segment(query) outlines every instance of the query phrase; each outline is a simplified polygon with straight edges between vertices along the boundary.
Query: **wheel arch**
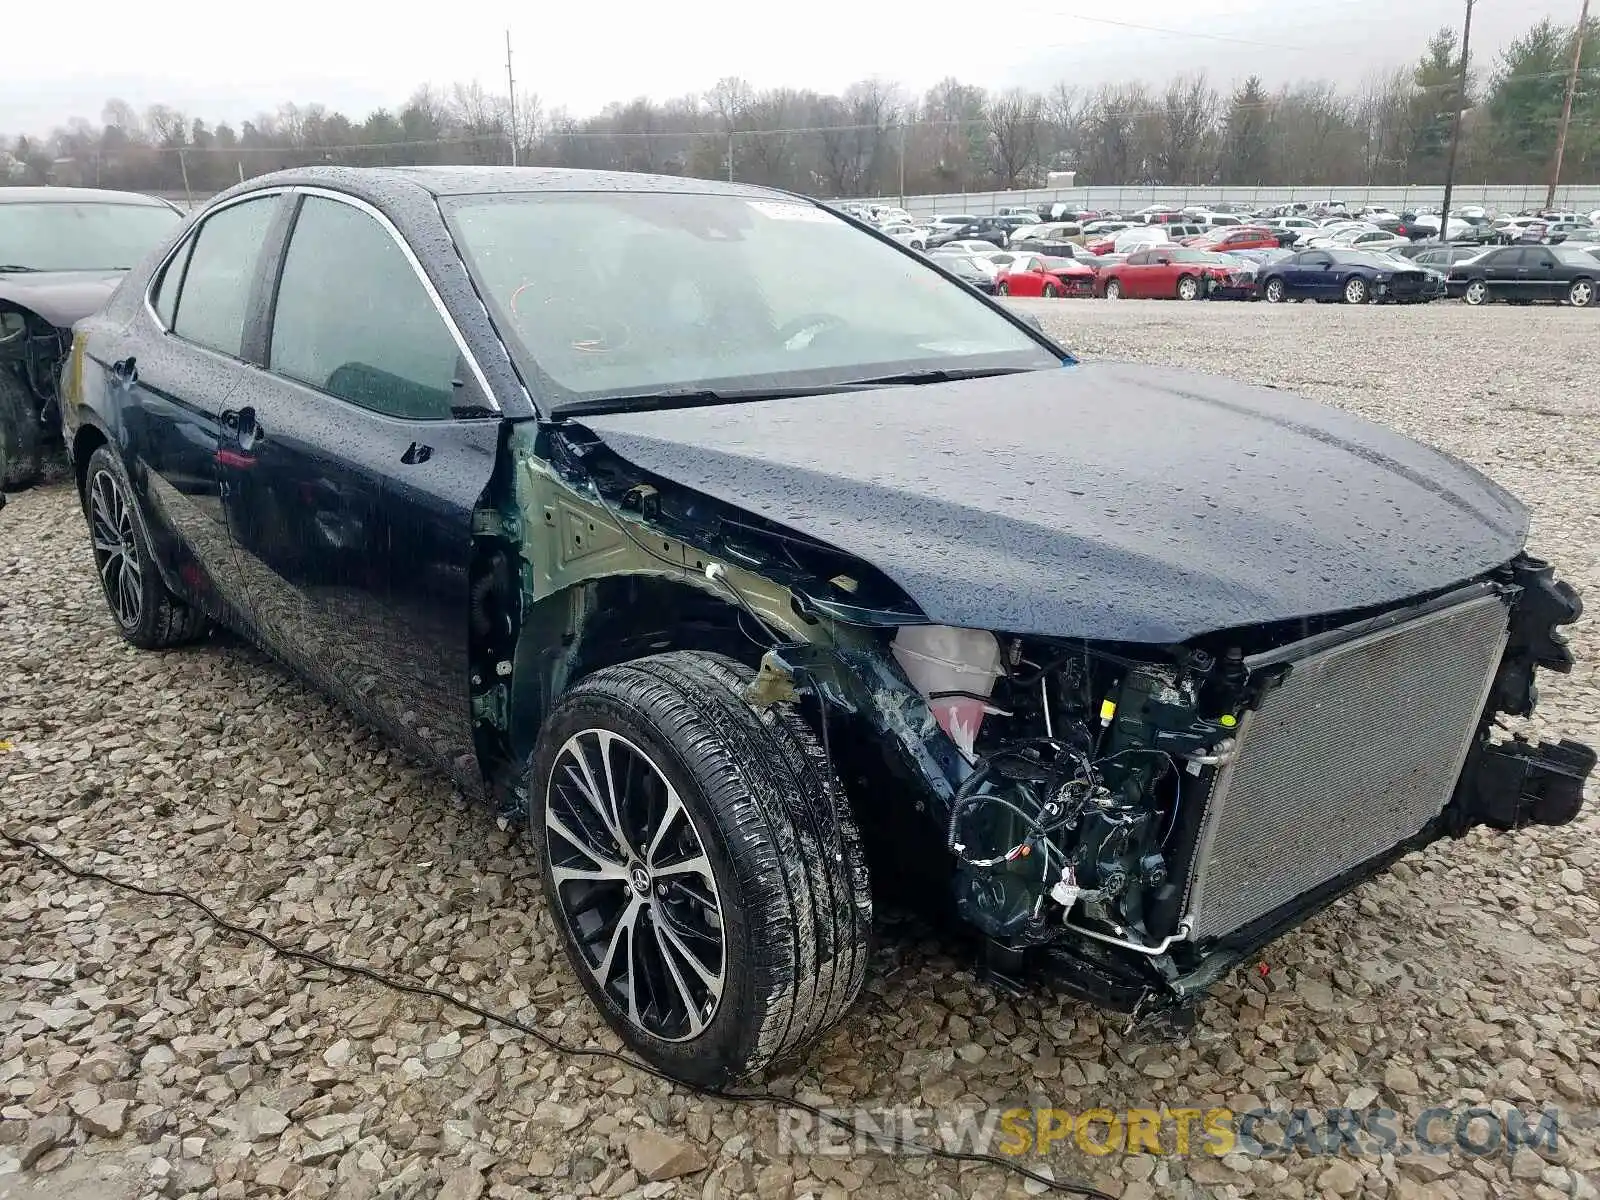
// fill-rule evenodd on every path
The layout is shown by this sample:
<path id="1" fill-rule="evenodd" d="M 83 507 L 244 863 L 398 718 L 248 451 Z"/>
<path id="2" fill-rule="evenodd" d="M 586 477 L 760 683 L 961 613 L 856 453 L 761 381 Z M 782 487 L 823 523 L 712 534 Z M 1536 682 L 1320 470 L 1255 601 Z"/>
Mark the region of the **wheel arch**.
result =
<path id="1" fill-rule="evenodd" d="M 755 668 L 767 648 L 754 621 L 732 599 L 681 579 L 642 571 L 583 580 L 526 606 L 512 656 L 506 723 L 513 765 L 527 761 L 551 706 L 575 682 L 604 667 L 669 650 L 702 650 L 722 653 Z"/>

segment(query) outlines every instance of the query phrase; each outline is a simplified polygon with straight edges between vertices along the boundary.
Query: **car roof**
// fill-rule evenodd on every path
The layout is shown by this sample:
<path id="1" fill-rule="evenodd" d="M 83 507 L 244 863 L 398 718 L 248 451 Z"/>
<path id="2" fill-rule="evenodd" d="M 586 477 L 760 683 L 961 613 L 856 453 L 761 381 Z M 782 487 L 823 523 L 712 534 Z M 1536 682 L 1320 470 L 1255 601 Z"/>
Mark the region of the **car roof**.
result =
<path id="1" fill-rule="evenodd" d="M 102 189 L 55 186 L 19 186 L 15 187 L 0 187 L 0 203 L 97 203 L 171 207 L 166 201 L 140 193 Z"/>
<path id="2" fill-rule="evenodd" d="M 253 178 L 229 191 L 232 195 L 262 187 L 303 185 L 327 187 L 356 194 L 392 192 L 416 187 L 435 196 L 571 191 L 717 194 L 755 198 L 789 197 L 789 193 L 761 186 L 668 175 L 562 168 L 490 166 L 438 166 L 363 168 L 324 166 L 291 169 Z"/>

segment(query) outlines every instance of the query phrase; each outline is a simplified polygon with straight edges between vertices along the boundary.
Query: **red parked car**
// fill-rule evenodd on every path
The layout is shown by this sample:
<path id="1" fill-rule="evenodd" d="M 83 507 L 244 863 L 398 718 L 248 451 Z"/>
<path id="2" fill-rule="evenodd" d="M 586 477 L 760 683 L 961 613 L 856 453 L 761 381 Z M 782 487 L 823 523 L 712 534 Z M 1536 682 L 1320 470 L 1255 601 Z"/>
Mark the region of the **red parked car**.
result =
<path id="1" fill-rule="evenodd" d="M 1052 297 L 1093 294 L 1096 271 L 1092 268 L 1068 258 L 1058 258 L 1039 255 L 1021 255 L 999 271 L 995 286 L 996 294 L 1023 297 Z"/>
<path id="2" fill-rule="evenodd" d="M 1280 244 L 1278 231 L 1262 226 L 1239 226 L 1235 227 L 1221 227 L 1199 236 L 1183 239 L 1180 244 L 1187 247 L 1220 252 L 1237 250 L 1278 248 Z"/>
<path id="3" fill-rule="evenodd" d="M 1124 263 L 1105 268 L 1098 274 L 1094 294 L 1110 299 L 1133 298 L 1175 298 L 1183 300 L 1203 299 L 1215 292 L 1241 287 L 1248 272 L 1241 263 L 1214 252 L 1179 246 L 1161 246 L 1133 252 Z"/>

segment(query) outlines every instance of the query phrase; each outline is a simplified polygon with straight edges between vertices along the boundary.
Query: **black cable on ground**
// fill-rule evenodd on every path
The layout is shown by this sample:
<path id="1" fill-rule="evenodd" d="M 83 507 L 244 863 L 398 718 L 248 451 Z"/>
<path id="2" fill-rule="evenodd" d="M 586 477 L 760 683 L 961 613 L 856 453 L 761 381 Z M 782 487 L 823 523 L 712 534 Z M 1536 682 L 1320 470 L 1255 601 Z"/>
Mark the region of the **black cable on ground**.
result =
<path id="1" fill-rule="evenodd" d="M 149 887 L 110 876 L 94 869 L 74 866 L 31 839 L 0 829 L 0 839 L 18 849 L 28 851 L 63 873 L 76 879 L 97 882 L 146 897 L 178 901 L 199 910 L 212 924 L 229 933 L 258 942 L 279 955 L 368 980 L 393 991 L 430 998 L 524 1034 L 556 1054 L 609 1060 L 704 1097 L 741 1104 L 792 1108 L 853 1134 L 864 1134 L 873 1141 L 915 1155 L 951 1162 L 972 1162 L 996 1166 L 1045 1186 L 1050 1191 L 1097 1200 L 1116 1200 L 1112 1195 L 1089 1184 L 1054 1180 L 1012 1159 L 988 1153 L 959 1151 L 925 1144 L 893 1134 L 860 1130 L 852 1121 L 797 1099 L 766 1092 L 730 1091 L 683 1082 L 634 1057 L 594 1045 L 572 1046 L 511 1016 L 500 1014 L 430 986 L 391 977 L 361 965 L 341 962 L 311 951 L 285 945 L 269 935 L 224 918 L 197 897 L 179 888 Z"/>

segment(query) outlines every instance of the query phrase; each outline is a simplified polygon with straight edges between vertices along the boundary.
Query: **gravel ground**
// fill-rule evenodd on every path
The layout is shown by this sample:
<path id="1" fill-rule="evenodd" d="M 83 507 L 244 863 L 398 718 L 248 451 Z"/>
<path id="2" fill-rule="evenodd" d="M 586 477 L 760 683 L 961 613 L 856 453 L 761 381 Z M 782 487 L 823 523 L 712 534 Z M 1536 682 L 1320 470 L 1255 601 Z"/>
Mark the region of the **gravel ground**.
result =
<path id="1" fill-rule="evenodd" d="M 109 1200 L 146 1195 L 523 1197 L 528 1195 L 997 1197 L 1025 1191 L 1001 1171 L 874 1154 L 806 1155 L 780 1149 L 773 1110 L 706 1100 L 616 1065 L 560 1057 L 452 1009 L 278 957 L 216 930 L 184 906 L 68 879 L 7 848 L 0 858 L 0 1196 Z M 1269 949 L 1270 973 L 1242 968 L 1221 982 L 1190 1039 L 1171 1045 L 1123 1038 L 1120 1023 L 1049 995 L 1010 1000 L 979 984 L 959 950 L 910 923 L 885 922 L 863 1000 L 803 1073 L 764 1081 L 820 1103 L 918 1109 L 1131 1106 L 1387 1106 L 1412 1116 L 1431 1106 L 1561 1107 L 1564 1133 L 1556 1151 L 1487 1156 L 1089 1157 L 1063 1141 L 1047 1160 L 1058 1177 L 1090 1178 L 1118 1196 L 1593 1196 L 1600 1179 L 1600 870 L 1595 799 L 1577 825 L 1509 840 L 1478 833 L 1412 857 Z M 539 1024 L 567 1041 L 612 1044 L 560 956 L 523 843 L 262 656 L 228 638 L 164 657 L 131 651 L 115 636 L 96 589 L 75 496 L 61 484 L 18 495 L 0 516 L 0 740 L 2 818 L 70 859 L 130 879 L 195 889 L 220 911 L 306 948 L 430 982 Z M 1467 459 L 1532 502 L 1535 549 L 1600 598 L 1599 316 L 1566 310 L 1043 302 L 1028 306 L 1082 354 L 1183 363 L 1291 387 L 1388 423 Z M 1546 679 L 1537 728 L 1600 742 L 1600 636 L 1589 618 L 1574 635 L 1583 662 L 1571 677 Z"/>

